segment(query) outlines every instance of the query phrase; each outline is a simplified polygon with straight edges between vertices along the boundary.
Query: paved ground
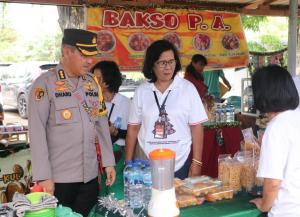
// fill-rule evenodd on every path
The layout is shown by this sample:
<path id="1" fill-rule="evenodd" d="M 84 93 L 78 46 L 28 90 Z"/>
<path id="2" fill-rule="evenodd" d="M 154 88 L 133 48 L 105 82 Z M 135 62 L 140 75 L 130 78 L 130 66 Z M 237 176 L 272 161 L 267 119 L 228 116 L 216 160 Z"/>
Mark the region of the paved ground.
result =
<path id="1" fill-rule="evenodd" d="M 19 123 L 23 125 L 28 126 L 28 121 L 27 119 L 23 119 L 19 116 L 17 111 L 12 109 L 5 108 L 4 113 L 4 124 L 11 123 Z"/>

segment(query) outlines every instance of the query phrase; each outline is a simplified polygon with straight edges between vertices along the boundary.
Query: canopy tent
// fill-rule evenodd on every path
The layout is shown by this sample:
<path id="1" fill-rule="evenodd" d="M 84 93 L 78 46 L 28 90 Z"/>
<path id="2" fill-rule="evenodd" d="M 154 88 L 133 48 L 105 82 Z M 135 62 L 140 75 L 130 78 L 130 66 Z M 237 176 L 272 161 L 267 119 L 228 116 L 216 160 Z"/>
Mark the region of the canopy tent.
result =
<path id="1" fill-rule="evenodd" d="M 252 15 L 277 16 L 289 16 L 289 8 L 290 0 L 0 0 L 0 2 L 23 3 L 49 4 L 60 5 L 69 5 L 76 6 L 89 5 L 93 5 L 97 4 L 111 6 L 143 6 L 147 7 L 150 6 L 173 7 L 178 7 L 176 6 L 184 7 L 204 9 L 212 10 L 222 10 L 236 12 L 243 14 Z M 300 8 L 298 8 L 298 15 L 300 15 L 299 10 Z M 296 3 L 296 0 L 292 1 Z M 300 3 L 300 0 L 297 1 Z"/>
<path id="2" fill-rule="evenodd" d="M 289 23 L 288 60 L 288 68 L 292 75 L 296 75 L 296 58 L 297 36 L 297 18 L 300 14 L 299 7 L 300 0 L 204 0 L 206 1 L 200 0 L 0 0 L 0 2 L 13 3 L 26 3 L 47 4 L 58 5 L 81 6 L 99 5 L 102 6 L 119 6 L 142 7 L 155 7 L 174 8 L 178 7 L 185 8 L 183 7 L 205 10 L 215 10 L 236 12 L 241 14 L 257 16 L 261 15 L 266 16 L 289 16 Z"/>

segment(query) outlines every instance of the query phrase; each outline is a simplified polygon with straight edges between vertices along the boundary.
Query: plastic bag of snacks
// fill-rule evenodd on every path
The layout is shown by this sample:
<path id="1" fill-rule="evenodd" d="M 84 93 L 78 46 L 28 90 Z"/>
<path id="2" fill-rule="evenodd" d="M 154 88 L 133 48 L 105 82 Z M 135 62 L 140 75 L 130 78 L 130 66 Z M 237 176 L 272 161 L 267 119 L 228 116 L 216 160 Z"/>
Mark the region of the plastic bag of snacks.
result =
<path id="1" fill-rule="evenodd" d="M 256 177 L 255 180 L 255 186 L 260 187 L 264 186 L 263 185 L 263 178 Z M 259 159 L 257 158 L 256 158 L 254 163 L 254 167 L 257 175 L 257 173 L 259 163 Z"/>
<path id="2" fill-rule="evenodd" d="M 244 151 L 251 151 L 255 157 L 260 155 L 260 146 L 256 137 L 254 136 L 252 128 L 248 128 L 243 130 L 242 131 L 244 139 L 245 140 L 241 142 L 241 150 Z"/>
<path id="3" fill-rule="evenodd" d="M 233 159 L 227 155 L 220 155 L 218 160 L 219 178 L 223 183 L 223 185 L 228 186 L 234 190 L 234 192 L 237 192 L 241 190 L 241 182 L 240 180 L 242 168 L 242 163 L 237 160 Z"/>
<path id="4" fill-rule="evenodd" d="M 242 168 L 240 180 L 241 181 L 241 185 L 245 190 L 249 192 L 254 187 L 255 183 L 256 176 L 255 161 L 254 155 L 252 155 L 252 152 L 248 152 L 250 151 L 246 152 L 238 152 L 235 154 L 234 159 L 239 160 L 237 161 L 241 162 Z"/>

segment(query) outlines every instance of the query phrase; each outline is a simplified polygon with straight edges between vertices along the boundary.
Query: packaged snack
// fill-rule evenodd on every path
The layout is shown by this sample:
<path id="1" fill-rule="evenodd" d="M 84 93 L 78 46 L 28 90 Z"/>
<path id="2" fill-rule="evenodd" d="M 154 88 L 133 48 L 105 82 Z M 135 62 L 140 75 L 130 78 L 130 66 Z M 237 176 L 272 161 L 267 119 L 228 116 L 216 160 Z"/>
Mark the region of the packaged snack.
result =
<path id="1" fill-rule="evenodd" d="M 264 186 L 263 185 L 264 178 L 263 180 L 263 178 L 255 177 L 255 186 L 260 187 Z M 259 163 L 259 159 L 257 157 L 254 162 L 255 176 L 257 173 Z"/>
<path id="2" fill-rule="evenodd" d="M 205 196 L 205 199 L 210 202 L 214 202 L 219 200 L 228 199 L 232 199 L 233 197 L 233 193 L 234 193 L 233 189 L 224 186 L 222 187 L 217 188 L 215 192 L 214 193 L 210 193 Z"/>
<path id="3" fill-rule="evenodd" d="M 184 183 L 184 181 L 178 178 L 174 178 L 174 187 L 176 188 L 182 186 Z"/>
<path id="4" fill-rule="evenodd" d="M 219 155 L 218 160 L 218 179 L 222 181 L 224 185 L 224 183 L 228 183 L 229 181 L 229 174 L 227 170 L 232 159 L 230 154 L 225 154 L 223 155 Z"/>
<path id="5" fill-rule="evenodd" d="M 241 183 L 242 187 L 248 192 L 254 187 L 255 183 L 256 175 L 256 171 L 252 162 L 250 161 L 246 161 L 242 163 L 242 170 Z"/>
<path id="6" fill-rule="evenodd" d="M 196 205 L 199 205 L 203 203 L 205 199 L 202 197 L 198 198 L 192 195 L 184 194 L 180 194 L 182 195 L 176 195 L 176 198 L 178 202 L 180 208 Z"/>
<path id="7" fill-rule="evenodd" d="M 202 175 L 203 176 L 199 176 L 189 177 L 184 180 L 184 182 L 187 184 L 194 184 L 200 182 L 206 182 L 211 180 L 212 178 L 208 176 Z"/>
<path id="8" fill-rule="evenodd" d="M 246 151 L 250 151 L 252 152 L 254 156 L 259 156 L 260 152 L 260 145 L 258 143 L 258 139 L 254 136 L 252 128 L 248 128 L 243 130 L 242 131 L 244 139 L 245 140 L 241 142 L 241 150 Z"/>
<path id="9" fill-rule="evenodd" d="M 218 186 L 222 186 L 223 184 L 223 182 L 221 180 L 217 179 L 213 179 L 209 182 L 211 182 Z"/>
<path id="10" fill-rule="evenodd" d="M 221 156 L 221 159 L 219 159 L 219 167 L 218 165 L 219 173 L 219 179 L 224 183 L 222 184 L 230 187 L 236 192 L 240 190 L 241 190 L 241 184 L 240 179 L 242 168 L 242 163 L 237 160 L 236 160 L 229 158 L 225 158 Z"/>
<path id="11" fill-rule="evenodd" d="M 255 155 L 254 155 L 249 151 L 245 151 L 243 152 L 237 152 L 234 157 L 234 159 L 240 162 L 241 162 L 242 168 L 241 174 L 242 174 L 240 179 L 241 181 L 241 185 L 248 193 L 254 187 L 255 183 L 256 175 L 255 162 L 256 160 Z"/>
<path id="12" fill-rule="evenodd" d="M 199 183 L 191 184 L 186 184 L 180 187 L 180 191 L 185 193 L 186 194 L 194 195 L 195 196 L 199 196 L 204 195 L 211 192 L 214 192 L 215 190 L 218 186 L 216 184 L 209 182 L 197 182 Z"/>

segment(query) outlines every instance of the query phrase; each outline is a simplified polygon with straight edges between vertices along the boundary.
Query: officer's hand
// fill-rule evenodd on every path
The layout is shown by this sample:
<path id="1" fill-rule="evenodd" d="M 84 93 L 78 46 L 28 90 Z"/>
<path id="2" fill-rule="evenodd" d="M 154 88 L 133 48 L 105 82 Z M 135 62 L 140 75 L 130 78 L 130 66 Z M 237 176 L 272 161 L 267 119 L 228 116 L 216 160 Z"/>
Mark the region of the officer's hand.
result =
<path id="1" fill-rule="evenodd" d="M 48 194 L 54 195 L 54 182 L 50 179 L 42 181 L 40 181 L 39 184 L 40 185 L 43 187 L 44 191 L 45 192 L 50 193 Z"/>
<path id="2" fill-rule="evenodd" d="M 114 167 L 110 166 L 111 167 L 106 167 L 105 170 L 107 176 L 106 185 L 109 186 L 113 185 L 113 184 L 115 181 L 116 176 L 116 172 Z"/>
<path id="3" fill-rule="evenodd" d="M 116 136 L 118 132 L 117 128 L 116 128 L 112 125 L 109 127 L 110 135 L 115 136 Z"/>

